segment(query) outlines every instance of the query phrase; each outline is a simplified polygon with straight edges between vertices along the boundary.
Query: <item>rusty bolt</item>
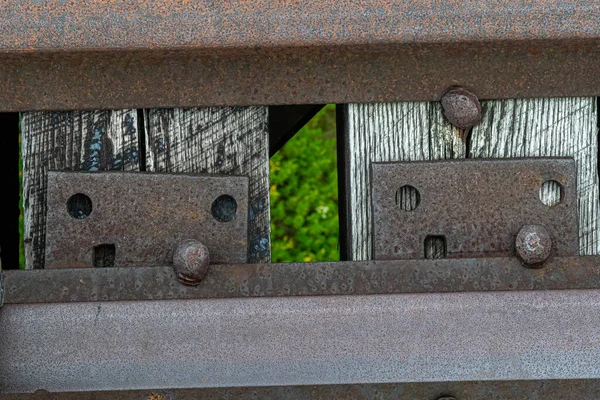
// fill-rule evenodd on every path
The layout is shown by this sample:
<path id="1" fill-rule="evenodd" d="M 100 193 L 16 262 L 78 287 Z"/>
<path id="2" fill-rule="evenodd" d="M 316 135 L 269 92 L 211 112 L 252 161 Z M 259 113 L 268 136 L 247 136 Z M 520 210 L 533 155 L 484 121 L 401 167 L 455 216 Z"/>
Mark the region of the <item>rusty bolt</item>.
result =
<path id="1" fill-rule="evenodd" d="M 209 251 L 207 247 L 199 241 L 192 239 L 188 239 L 181 242 L 176 249 L 173 256 L 173 268 L 178 279 L 182 284 L 193 286 L 197 285 L 202 281 L 209 269 Z"/>
<path id="2" fill-rule="evenodd" d="M 552 248 L 552 241 L 548 232 L 543 226 L 535 225 L 524 225 L 518 233 L 516 240 L 516 249 L 518 255 L 526 266 L 531 267 L 541 267 L 544 261 L 548 259 Z"/>
<path id="3" fill-rule="evenodd" d="M 480 103 L 476 95 L 463 88 L 456 87 L 450 89 L 443 94 L 441 101 L 442 106 L 444 110 L 444 115 L 452 125 L 461 130 L 467 130 L 480 122 L 482 118 L 482 112 Z"/>

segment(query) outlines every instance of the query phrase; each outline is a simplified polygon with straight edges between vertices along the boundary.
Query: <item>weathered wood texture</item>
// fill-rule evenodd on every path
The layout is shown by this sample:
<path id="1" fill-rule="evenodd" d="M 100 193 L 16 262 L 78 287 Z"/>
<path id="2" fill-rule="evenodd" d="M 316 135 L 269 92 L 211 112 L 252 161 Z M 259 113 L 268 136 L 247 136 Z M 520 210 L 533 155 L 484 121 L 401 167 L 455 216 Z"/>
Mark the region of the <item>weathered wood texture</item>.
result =
<path id="1" fill-rule="evenodd" d="M 348 255 L 351 260 L 371 259 L 372 231 L 370 180 L 370 162 L 431 160 L 449 158 L 482 157 L 501 158 L 514 157 L 573 156 L 577 160 L 579 183 L 580 241 L 582 254 L 600 254 L 600 245 L 598 241 L 598 215 L 597 126 L 598 116 L 595 98 L 572 99 L 545 99 L 490 101 L 483 103 L 484 118 L 481 124 L 473 130 L 469 141 L 465 142 L 461 139 L 461 132 L 451 127 L 444 119 L 439 103 L 355 104 L 348 105 L 346 112 L 347 117 L 345 129 L 347 133 L 346 153 L 347 227 Z M 553 196 L 551 190 L 546 196 Z"/>
<path id="2" fill-rule="evenodd" d="M 453 127 L 444 119 L 440 103 L 430 102 L 407 102 L 388 104 L 349 104 L 346 113 L 346 160 L 347 220 L 347 233 L 348 257 L 352 260 L 367 260 L 371 258 L 372 248 L 372 207 L 370 183 L 370 166 L 372 162 L 430 160 L 452 158 L 465 158 L 466 146 L 461 137 L 462 131 Z"/>
<path id="3" fill-rule="evenodd" d="M 268 119 L 267 107 L 233 107 L 229 108 L 166 109 L 155 109 L 146 111 L 145 115 L 146 133 L 146 167 L 147 171 L 194 173 L 213 173 L 249 176 L 249 249 L 248 258 L 249 262 L 268 262 L 270 258 L 269 162 Z"/>
<path id="4" fill-rule="evenodd" d="M 596 98 L 565 98 L 563 99 L 541 99 L 490 101 L 483 103 L 484 118 L 481 124 L 474 128 L 471 138 L 470 156 L 482 158 L 560 156 L 574 157 L 578 171 L 578 194 L 580 249 L 582 255 L 600 254 L 599 225 L 598 146 L 598 114 Z"/>
<path id="5" fill-rule="evenodd" d="M 117 111 L 38 112 L 23 113 L 21 121 L 22 131 L 23 186 L 25 261 L 27 269 L 42 268 L 44 264 L 46 210 L 47 170 L 72 171 L 139 170 L 139 146 L 137 124 L 137 114 L 135 110 L 121 110 Z"/>

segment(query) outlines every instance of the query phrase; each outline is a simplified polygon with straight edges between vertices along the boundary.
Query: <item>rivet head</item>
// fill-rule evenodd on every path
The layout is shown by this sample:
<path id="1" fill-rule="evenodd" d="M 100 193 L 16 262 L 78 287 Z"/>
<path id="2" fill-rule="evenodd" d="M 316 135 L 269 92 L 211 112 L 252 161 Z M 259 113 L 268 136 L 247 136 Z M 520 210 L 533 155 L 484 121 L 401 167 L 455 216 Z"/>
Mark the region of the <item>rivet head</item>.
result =
<path id="1" fill-rule="evenodd" d="M 200 242 L 194 239 L 188 239 L 181 242 L 176 249 L 173 256 L 173 267 L 178 280 L 183 284 L 193 286 L 200 284 L 208 271 L 210 261 L 208 248 Z"/>
<path id="2" fill-rule="evenodd" d="M 525 225 L 520 230 L 516 238 L 516 248 L 518 256 L 526 266 L 530 267 L 539 268 L 547 260 L 550 255 L 552 247 L 552 241 L 549 233 L 543 226 L 537 225 Z"/>
<path id="3" fill-rule="evenodd" d="M 444 115 L 452 125 L 461 130 L 467 130 L 480 122 L 482 118 L 482 112 L 481 105 L 476 95 L 463 88 L 457 87 L 450 89 L 443 94 L 441 101 L 442 107 L 444 111 Z"/>

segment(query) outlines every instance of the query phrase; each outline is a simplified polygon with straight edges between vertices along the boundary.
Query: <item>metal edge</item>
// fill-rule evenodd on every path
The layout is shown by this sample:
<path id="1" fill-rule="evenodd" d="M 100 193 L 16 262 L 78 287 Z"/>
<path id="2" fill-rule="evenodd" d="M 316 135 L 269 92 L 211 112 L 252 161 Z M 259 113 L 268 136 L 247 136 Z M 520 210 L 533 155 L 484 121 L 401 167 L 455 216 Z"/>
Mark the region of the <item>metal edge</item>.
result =
<path id="1" fill-rule="evenodd" d="M 394 400 L 431 400 L 451 396 L 457 399 L 482 400 L 521 400 L 525 396 L 538 399 L 551 398 L 567 400 L 594 399 L 600 390 L 600 380 L 584 379 L 583 380 L 495 381 L 465 382 L 389 383 L 381 384 L 341 385 L 319 385 L 263 387 L 215 388 L 189 389 L 167 389 L 120 391 L 53 393 L 41 390 L 33 394 L 0 395 L 0 400 L 140 400 L 204 400 L 227 399 L 251 400 L 262 399 L 288 399 L 292 400 L 317 399 L 327 400 L 336 399 L 358 400 L 363 399 Z"/>
<path id="2" fill-rule="evenodd" d="M 106 51 L 7 55 L 0 65 L 0 111 L 64 110 L 175 107 L 276 105 L 413 101 L 437 101 L 449 87 L 459 84 L 483 99 L 596 96 L 600 94 L 600 75 L 596 73 L 600 60 L 600 38 L 592 40 L 449 43 L 392 45 L 378 44 L 355 46 L 324 46 L 265 49 L 245 49 L 229 54 L 232 50 L 205 53 L 199 50 L 137 50 L 114 52 Z"/>
<path id="3" fill-rule="evenodd" d="M 455 292 L 578 289 L 600 289 L 600 256 L 551 257 L 541 269 L 525 268 L 516 257 L 468 259 L 361 261 L 314 263 L 212 265 L 200 285 L 192 287 L 178 283 L 172 267 L 94 268 L 43 270 L 5 270 L 5 304 L 147 300 L 226 298 L 348 295 Z"/>

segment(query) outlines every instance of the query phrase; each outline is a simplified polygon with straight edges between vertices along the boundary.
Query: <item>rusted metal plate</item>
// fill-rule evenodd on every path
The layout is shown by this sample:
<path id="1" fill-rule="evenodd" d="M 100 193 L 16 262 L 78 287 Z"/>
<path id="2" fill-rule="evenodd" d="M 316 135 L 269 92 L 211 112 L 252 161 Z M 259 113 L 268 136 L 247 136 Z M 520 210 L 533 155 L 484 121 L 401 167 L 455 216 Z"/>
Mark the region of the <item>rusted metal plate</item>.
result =
<path id="1" fill-rule="evenodd" d="M 552 240 L 551 256 L 573 256 L 579 254 L 578 234 L 577 185 L 576 168 L 573 158 L 540 158 L 534 159 L 484 160 L 464 160 L 431 162 L 379 163 L 372 164 L 372 182 L 374 225 L 374 259 L 415 259 L 431 257 L 463 258 L 487 256 L 516 256 L 515 239 L 520 229 L 525 225 L 541 225 L 548 231 Z M 558 204 L 549 207 L 541 201 L 540 192 L 545 190 L 547 182 L 559 189 L 557 196 L 560 200 Z M 429 242 L 438 242 L 437 248 L 445 247 L 444 254 L 430 255 L 426 254 Z"/>
<path id="2" fill-rule="evenodd" d="M 281 399 L 298 400 L 329 400 L 334 399 L 357 400 L 427 400 L 443 399 L 496 400 L 551 399 L 571 400 L 594 399 L 600 391 L 600 380 L 588 379 L 575 380 L 503 381 L 400 383 L 343 385 L 315 385 L 267 387 L 212 388 L 192 389 L 169 389 L 87 392 L 51 393 L 42 390 L 32 394 L 0 395 L 0 400 L 174 400 L 212 400 L 225 399 L 248 400 L 264 399 L 273 400 Z"/>
<path id="3" fill-rule="evenodd" d="M 0 393 L 31 393 L 39 389 L 55 392 L 216 387 L 353 384 L 420 382 L 581 379 L 600 379 L 600 290 L 558 290 L 552 291 L 446 293 L 363 296 L 282 297 L 273 298 L 146 301 L 3 305 L 0 313 Z"/>
<path id="4" fill-rule="evenodd" d="M 0 1 L 0 55 L 0 110 L 172 107 L 238 105 L 313 104 L 413 100 L 437 100 L 448 87 L 459 84 L 472 90 L 480 99 L 600 95 L 600 76 L 596 73 L 600 58 L 600 6 L 596 0 L 519 2 L 500 0 L 489 2 L 453 1 L 436 8 L 421 0 L 341 2 L 334 0 L 307 0 L 300 2 L 257 0 L 251 4 L 226 0 L 185 2 L 152 0 L 134 4 L 126 0 L 87 3 L 83 2 L 46 1 L 41 7 L 36 0 Z"/>
<path id="5" fill-rule="evenodd" d="M 357 261 L 347 262 L 275 264 L 240 264 L 212 265 L 203 281 L 197 287 L 185 286 L 178 282 L 172 267 L 138 267 L 132 268 L 5 271 L 5 288 L 4 303 L 9 304 L 110 301 L 261 297 L 386 294 L 454 292 L 530 290 L 600 289 L 600 256 L 580 257 L 553 257 L 540 269 L 525 268 L 516 257 L 430 260 Z"/>
<path id="6" fill-rule="evenodd" d="M 196 239 L 208 246 L 212 263 L 246 263 L 247 250 L 248 179 L 244 177 L 228 177 L 109 172 L 98 173 L 48 172 L 48 183 L 46 235 L 46 268 L 159 266 L 171 264 L 174 248 L 183 239 Z"/>

